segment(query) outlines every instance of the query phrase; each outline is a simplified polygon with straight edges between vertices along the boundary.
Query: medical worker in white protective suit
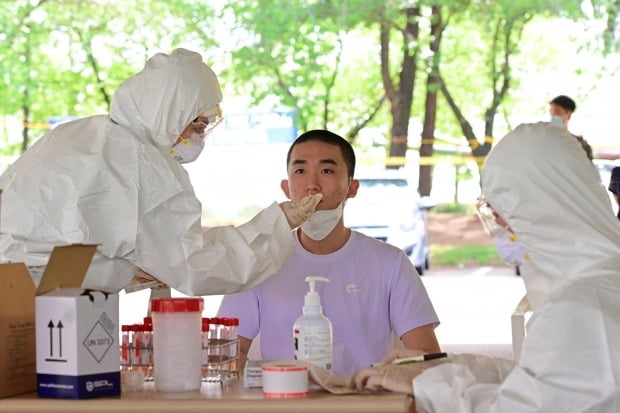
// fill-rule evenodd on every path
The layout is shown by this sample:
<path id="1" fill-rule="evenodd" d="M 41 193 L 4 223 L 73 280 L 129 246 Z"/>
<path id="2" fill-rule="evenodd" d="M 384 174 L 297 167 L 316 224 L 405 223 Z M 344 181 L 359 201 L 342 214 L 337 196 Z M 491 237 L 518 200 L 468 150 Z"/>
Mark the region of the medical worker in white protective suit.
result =
<path id="1" fill-rule="evenodd" d="M 320 196 L 294 203 L 272 204 L 244 225 L 215 227 L 205 231 L 201 227 L 201 204 L 195 195 L 187 173 L 181 163 L 193 161 L 201 152 L 206 136 L 221 119 L 220 104 L 222 96 L 217 77 L 196 52 L 176 48 L 170 55 L 159 53 L 148 60 L 143 70 L 120 85 L 113 98 L 109 115 L 93 116 L 60 125 L 41 138 L 16 161 L 0 178 L 0 262 L 25 262 L 37 283 L 54 246 L 72 244 L 97 244 L 98 248 L 82 287 L 116 292 L 132 284 L 135 276 L 142 280 L 155 279 L 188 295 L 224 294 L 250 288 L 276 272 L 292 250 L 294 243 L 290 229 L 299 225 L 312 214 Z"/>
<path id="2" fill-rule="evenodd" d="M 446 359 L 399 366 L 386 365 L 359 371 L 352 381 L 358 388 L 383 388 L 414 394 L 417 412 L 491 412 L 514 413 L 537 412 L 569 412 L 620 413 L 620 228 L 597 172 L 580 145 L 569 133 L 549 123 L 521 125 L 501 140 L 488 156 L 482 171 L 482 190 L 489 205 L 516 235 L 530 258 L 523 263 L 522 274 L 530 304 L 534 311 L 527 325 L 526 336 L 520 357 L 516 362 L 476 355 L 451 355 Z M 407 355 L 405 351 L 394 350 L 383 361 Z"/>

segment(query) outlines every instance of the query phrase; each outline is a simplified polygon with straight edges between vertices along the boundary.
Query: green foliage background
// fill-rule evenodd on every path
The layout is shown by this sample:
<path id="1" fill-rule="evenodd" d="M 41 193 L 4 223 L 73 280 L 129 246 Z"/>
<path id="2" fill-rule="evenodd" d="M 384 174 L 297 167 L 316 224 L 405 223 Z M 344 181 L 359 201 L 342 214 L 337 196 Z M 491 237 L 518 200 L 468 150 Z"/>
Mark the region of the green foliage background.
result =
<path id="1" fill-rule="evenodd" d="M 167 52 L 176 47 L 187 47 L 202 53 L 205 59 L 220 75 L 227 96 L 247 96 L 251 105 L 283 106 L 297 109 L 300 130 L 323 127 L 345 134 L 377 108 L 376 114 L 362 130 L 372 136 L 373 145 L 387 145 L 390 120 L 389 107 L 380 100 L 384 94 L 380 69 L 379 24 L 388 20 L 392 31 L 397 34 L 405 23 L 403 10 L 408 7 L 420 8 L 420 36 L 413 40 L 420 53 L 410 128 L 415 132 L 424 118 L 424 84 L 430 56 L 426 50 L 429 43 L 430 7 L 441 7 L 445 23 L 441 52 L 441 74 L 467 118 L 472 121 L 479 136 L 485 109 L 490 105 L 493 74 L 503 59 L 502 51 L 508 50 L 512 60 L 510 92 L 500 106 L 501 116 L 496 120 L 499 136 L 516 122 L 513 115 L 529 102 L 520 85 L 527 76 L 555 65 L 554 57 L 568 48 L 577 56 L 586 48 L 588 55 L 605 59 L 616 54 L 616 2 L 600 0 L 583 1 L 571 0 L 424 0 L 414 1 L 345 0 L 337 2 L 301 0 L 226 0 L 215 2 L 192 0 L 6 0 L 0 2 L 0 40 L 4 46 L 0 52 L 0 149 L 1 156 L 15 157 L 24 149 L 23 134 L 28 133 L 28 146 L 46 131 L 39 126 L 53 116 L 83 116 L 107 112 L 110 99 L 120 82 L 140 69 L 148 57 L 159 51 Z M 559 21 L 583 23 L 590 33 L 578 32 L 563 45 L 540 44 L 540 39 L 531 39 L 529 29 Z M 462 133 L 452 113 L 440 95 L 437 114 L 437 136 L 461 137 Z M 617 70 L 617 66 L 602 64 L 593 74 L 587 67 L 579 68 L 590 88 L 595 87 L 597 80 Z M 391 75 L 397 77 L 402 51 L 402 37 L 392 35 L 390 45 Z M 497 50 L 493 49 L 494 33 L 511 36 Z M 530 110 L 535 112 L 546 105 L 544 100 Z M 416 133 L 410 134 L 410 146 L 415 146 Z M 24 132 L 22 122 L 30 123 Z"/>

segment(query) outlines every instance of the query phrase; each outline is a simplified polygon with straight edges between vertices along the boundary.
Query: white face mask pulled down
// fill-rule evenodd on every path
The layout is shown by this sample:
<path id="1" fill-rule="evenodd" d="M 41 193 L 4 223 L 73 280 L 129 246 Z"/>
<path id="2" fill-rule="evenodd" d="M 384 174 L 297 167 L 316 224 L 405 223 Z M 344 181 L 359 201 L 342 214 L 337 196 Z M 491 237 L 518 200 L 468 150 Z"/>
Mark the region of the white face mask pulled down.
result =
<path id="1" fill-rule="evenodd" d="M 344 198 L 335 209 L 329 210 L 316 210 L 313 215 L 301 225 L 303 232 L 310 238 L 315 241 L 319 241 L 325 239 L 333 230 L 342 217 L 343 213 L 343 209 L 350 186 L 351 182 L 349 181 Z"/>
<path id="2" fill-rule="evenodd" d="M 205 134 L 192 133 L 189 139 L 182 139 L 174 145 L 172 147 L 169 153 L 170 156 L 181 163 L 187 163 L 195 161 L 201 153 L 204 148 L 205 142 Z"/>
<path id="3" fill-rule="evenodd" d="M 327 237 L 333 230 L 341 218 L 343 213 L 344 200 L 334 209 L 330 210 L 321 210 L 315 211 L 313 215 L 301 225 L 303 232 L 314 241 L 320 241 Z"/>

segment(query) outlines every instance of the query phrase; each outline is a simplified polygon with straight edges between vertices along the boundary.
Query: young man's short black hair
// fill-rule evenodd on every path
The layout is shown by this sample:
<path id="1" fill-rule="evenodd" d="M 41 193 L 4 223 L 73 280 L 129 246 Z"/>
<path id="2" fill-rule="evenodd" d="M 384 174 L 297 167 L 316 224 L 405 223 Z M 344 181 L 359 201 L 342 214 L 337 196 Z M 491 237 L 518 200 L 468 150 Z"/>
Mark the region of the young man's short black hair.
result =
<path id="1" fill-rule="evenodd" d="M 290 162 L 290 159 L 293 148 L 298 144 L 313 141 L 319 141 L 327 144 L 339 146 L 347 167 L 348 178 L 353 178 L 355 167 L 356 159 L 354 151 L 350 143 L 340 136 L 327 130 L 319 129 L 315 130 L 311 130 L 304 133 L 297 137 L 288 150 L 286 162 L 287 168 Z"/>
<path id="2" fill-rule="evenodd" d="M 574 101 L 569 97 L 565 95 L 559 95 L 551 100 L 548 104 L 555 104 L 571 112 L 571 113 L 575 111 L 576 107 L 576 105 Z"/>

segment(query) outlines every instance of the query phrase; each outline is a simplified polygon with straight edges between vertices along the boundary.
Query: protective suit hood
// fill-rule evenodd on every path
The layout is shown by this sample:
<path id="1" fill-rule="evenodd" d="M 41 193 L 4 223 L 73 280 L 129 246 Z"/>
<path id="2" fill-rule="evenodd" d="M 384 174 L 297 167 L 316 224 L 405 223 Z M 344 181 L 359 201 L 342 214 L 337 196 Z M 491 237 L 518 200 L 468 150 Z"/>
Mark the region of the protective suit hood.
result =
<path id="1" fill-rule="evenodd" d="M 137 136 L 149 140 L 163 151 L 167 152 L 185 128 L 201 113 L 213 111 L 222 100 L 222 93 L 215 73 L 203 62 L 200 54 L 184 49 L 178 48 L 169 55 L 159 53 L 150 58 L 142 71 L 123 82 L 116 91 L 112 100 L 110 112 L 111 119 L 118 124 L 129 129 Z"/>
<path id="2" fill-rule="evenodd" d="M 90 244 L 99 246 L 81 287 L 115 293 L 130 285 L 135 276 L 143 273 L 187 295 L 225 294 L 247 289 L 275 273 L 293 250 L 293 239 L 288 220 L 276 201 L 245 224 L 204 229 L 201 224 L 202 203 L 196 197 L 188 174 L 181 164 L 169 155 L 169 149 L 186 126 L 200 114 L 215 115 L 222 97 L 216 77 L 197 53 L 178 48 L 169 55 L 159 53 L 150 59 L 143 70 L 122 84 L 114 96 L 110 116 L 92 116 L 58 125 L 32 146 L 0 177 L 2 195 L 0 213 L 0 262 L 25 262 L 37 283 L 55 245 Z"/>
<path id="3" fill-rule="evenodd" d="M 449 357 L 448 362 L 426 370 L 412 380 L 417 412 L 494 413 L 550 413 L 555 412 L 596 413 L 616 413 L 620 411 L 620 350 L 616 344 L 620 341 L 620 227 L 595 167 L 588 159 L 578 140 L 562 129 L 549 123 L 523 124 L 501 140 L 489 154 L 482 171 L 482 190 L 490 206 L 505 219 L 527 251 L 530 260 L 520 268 L 529 301 L 534 310 L 527 323 L 522 349 L 513 363 L 487 356 L 463 354 Z"/>
<path id="4" fill-rule="evenodd" d="M 522 124 L 502 139 L 489 154 L 482 170 L 482 184 L 483 192 L 492 208 L 505 219 L 527 251 L 530 260 L 522 274 L 531 306 L 535 309 L 547 302 L 552 293 L 567 283 L 581 278 L 616 274 L 620 265 L 620 227 L 614 214 L 603 184 L 594 165 L 589 161 L 580 143 L 566 131 L 549 123 L 540 122 L 536 124 Z M 533 151 L 526 149 L 532 146 L 539 146 L 541 150 Z M 599 263 L 593 268 L 592 262 Z"/>

